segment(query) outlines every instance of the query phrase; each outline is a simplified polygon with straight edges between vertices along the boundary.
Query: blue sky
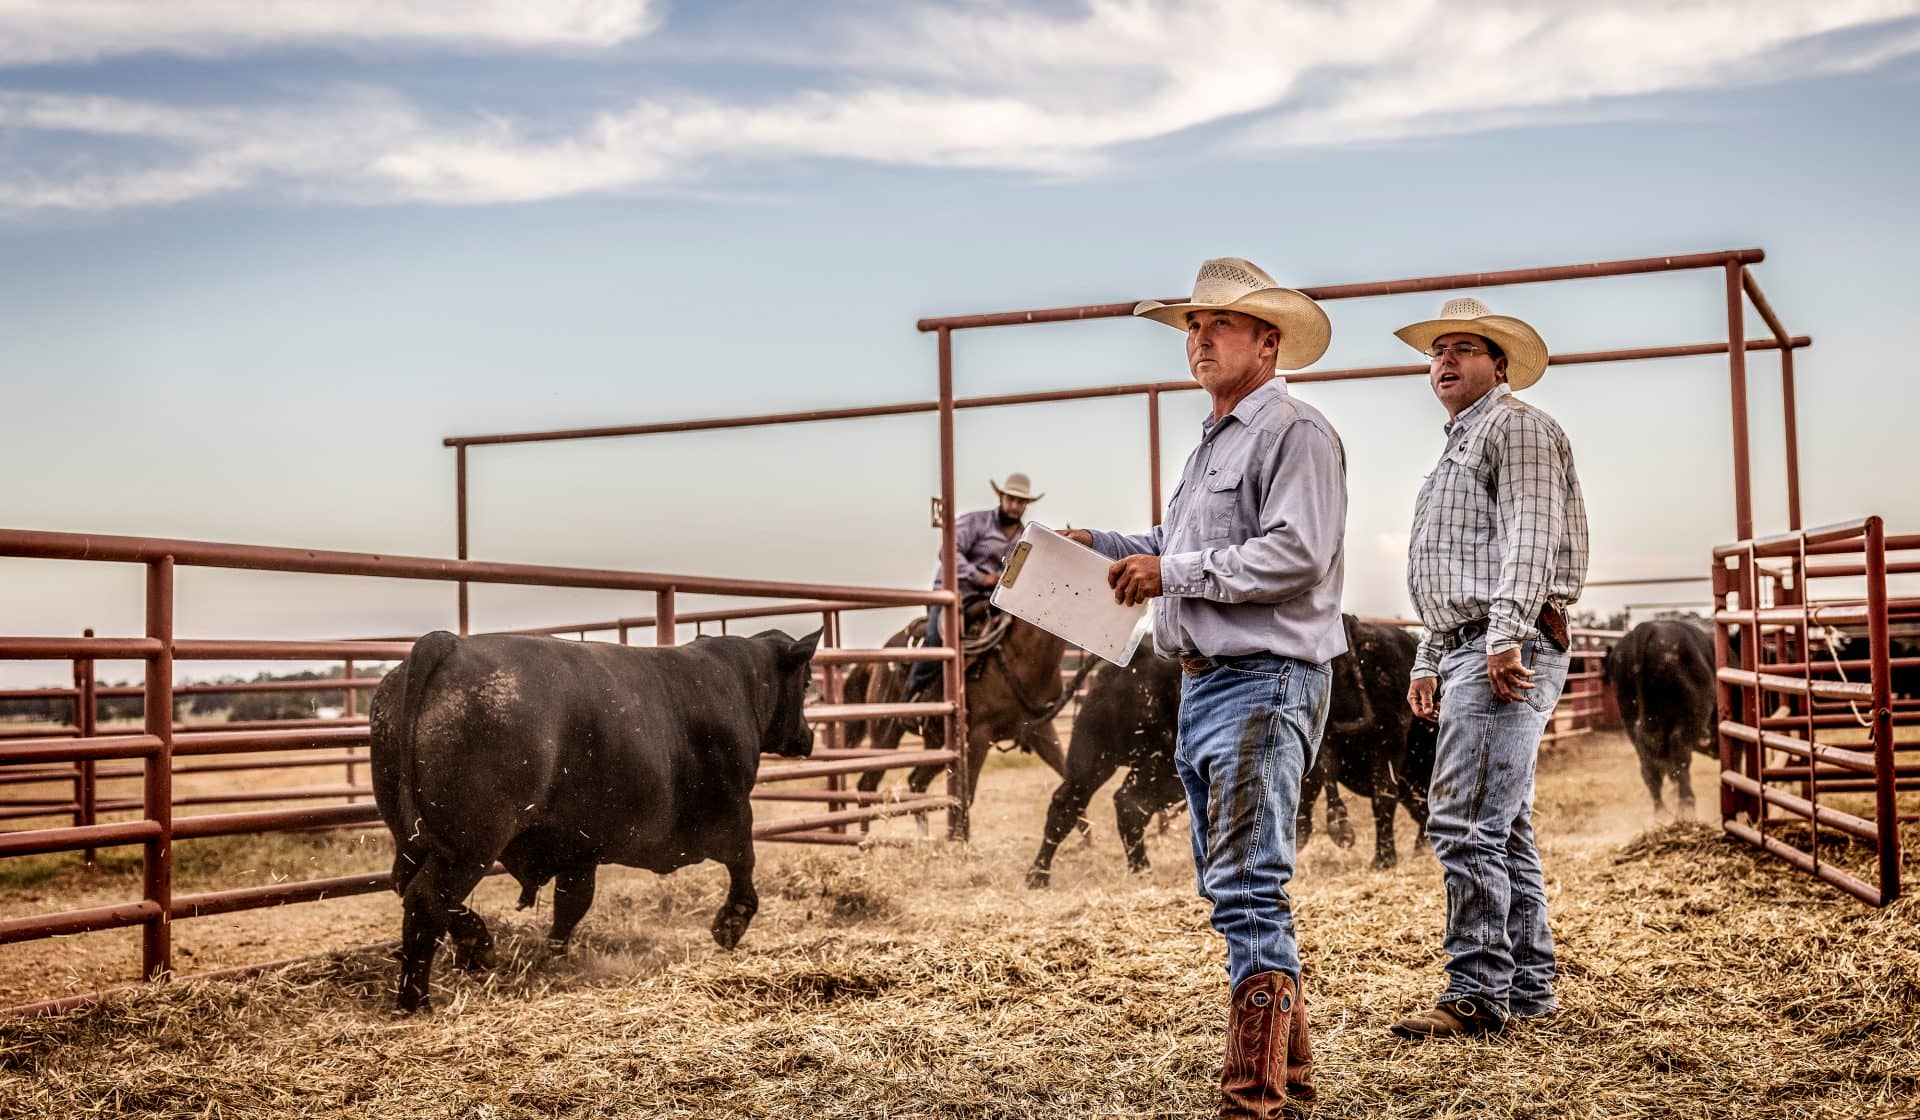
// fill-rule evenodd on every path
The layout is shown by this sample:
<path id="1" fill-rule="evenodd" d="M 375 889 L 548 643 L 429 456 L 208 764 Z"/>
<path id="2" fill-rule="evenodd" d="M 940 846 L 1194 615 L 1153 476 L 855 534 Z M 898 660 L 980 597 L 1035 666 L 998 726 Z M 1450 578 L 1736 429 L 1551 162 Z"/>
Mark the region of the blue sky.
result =
<path id="1" fill-rule="evenodd" d="M 1817 339 L 1799 358 L 1803 487 L 1809 524 L 1880 512 L 1895 526 L 1920 527 L 1920 507 L 1902 460 L 1917 412 L 1910 371 L 1920 88 L 1920 0 L 1437 4 L 1433 2 L 686 4 L 585 0 L 541 4 L 0 0 L 0 384 L 8 407 L 0 525 L 442 555 L 453 552 L 451 435 L 926 399 L 934 393 L 934 344 L 912 328 L 918 316 L 1170 296 L 1205 256 L 1245 255 L 1290 284 L 1310 285 L 1760 246 L 1759 278 L 1791 329 Z M 473 555 L 486 558 L 909 585 L 927 577 L 937 540 L 923 513 L 938 480 L 931 418 L 476 451 Z M 1573 438 L 1594 522 L 1594 578 L 1693 573 L 1733 530 L 1725 362 L 1695 359 L 1555 370 L 1527 396 L 1559 416 Z M 986 504 L 989 478 L 1024 469 L 1050 494 L 1034 513 L 1053 523 L 1131 526 L 1146 522 L 1144 406 L 1135 400 L 969 413 L 959 423 L 961 502 Z M 1350 454 L 1349 606 L 1366 613 L 1404 613 L 1404 532 L 1444 414 L 1417 379 L 1300 388 L 1340 426 Z M 353 634 L 449 624 L 453 596 L 439 587 L 197 572 L 182 577 L 182 632 L 205 636 Z M 1699 273 L 1487 290 L 1482 299 L 1531 321 L 1559 351 L 1714 341 L 1726 331 L 1719 276 Z M 1143 321 L 966 333 L 955 341 L 962 394 L 1183 377 L 1179 335 Z M 119 568 L 0 561 L 0 633 L 137 630 L 139 574 Z M 1329 367 L 1406 361 L 1391 328 L 1435 311 L 1441 294 L 1335 303 Z M 476 622 L 515 625 L 649 611 L 647 598 L 481 590 Z M 1777 363 L 1752 361 L 1756 523 L 1783 529 Z M 1173 477 L 1202 412 L 1199 393 L 1166 407 L 1165 472 Z M 1674 591 L 1593 594 L 1595 607 Z M 853 631 L 871 638 L 898 618 L 882 614 Z"/>

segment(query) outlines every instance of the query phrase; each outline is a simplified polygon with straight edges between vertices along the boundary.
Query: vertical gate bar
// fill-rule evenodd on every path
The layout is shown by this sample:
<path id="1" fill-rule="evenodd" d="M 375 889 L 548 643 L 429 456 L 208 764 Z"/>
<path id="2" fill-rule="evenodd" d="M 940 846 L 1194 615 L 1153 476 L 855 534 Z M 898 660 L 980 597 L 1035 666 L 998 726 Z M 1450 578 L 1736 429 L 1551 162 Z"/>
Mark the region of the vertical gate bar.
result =
<path id="1" fill-rule="evenodd" d="M 836 664 L 822 665 L 822 690 L 825 703 L 835 705 L 842 703 L 843 687 L 841 668 Z M 822 624 L 821 645 L 836 648 L 841 645 L 839 611 L 823 611 L 821 615 Z M 843 749 L 845 742 L 845 726 L 840 720 L 827 724 L 827 741 L 830 749 Z M 827 778 L 827 790 L 838 791 L 845 788 L 845 776 L 836 774 Z M 827 807 L 830 812 L 838 812 L 847 802 L 830 800 Z M 848 829 L 846 822 L 839 822 L 830 827 L 832 832 L 844 834 Z"/>
<path id="2" fill-rule="evenodd" d="M 1880 516 L 1867 518 L 1865 552 L 1872 700 L 1872 732 L 1875 763 L 1876 823 L 1879 852 L 1880 906 L 1899 898 L 1902 849 L 1898 820 L 1889 656 L 1890 630 L 1887 599 L 1884 525 Z"/>
<path id="3" fill-rule="evenodd" d="M 357 715 L 356 691 L 352 686 L 355 669 L 353 659 L 346 659 L 343 664 L 343 678 L 347 683 L 344 693 L 343 709 L 345 717 L 350 719 Z M 347 785 L 351 787 L 356 784 L 357 766 L 354 756 L 356 748 L 350 745 L 345 749 L 348 757 L 345 768 Z M 357 795 L 349 793 L 346 800 L 350 804 L 357 804 Z"/>
<path id="4" fill-rule="evenodd" d="M 146 595 L 146 636 L 160 641 L 160 650 L 147 661 L 143 711 L 146 734 L 160 739 L 160 748 L 145 760 L 143 796 L 145 817 L 160 824 L 161 835 L 144 846 L 143 875 L 144 897 L 158 906 L 158 915 L 144 924 L 142 944 L 142 978 L 151 981 L 171 972 L 170 947 L 172 800 L 174 561 L 170 555 L 148 563 Z"/>
<path id="5" fill-rule="evenodd" d="M 1763 629 L 1757 614 L 1763 602 L 1759 593 L 1760 573 L 1756 548 L 1748 538 L 1740 565 L 1742 608 L 1754 610 L 1755 616 L 1741 644 L 1741 669 L 1758 674 L 1760 667 Z M 1763 708 L 1763 691 L 1757 684 L 1741 687 L 1743 722 L 1756 730 L 1760 727 Z M 1764 749 L 1757 743 L 1744 744 L 1745 775 L 1757 783 L 1764 783 Z M 1763 796 L 1750 796 L 1755 829 L 1765 838 L 1769 816 L 1769 805 Z"/>
<path id="6" fill-rule="evenodd" d="M 1794 376 L 1794 350 L 1789 344 L 1780 349 L 1787 490 L 1789 529 L 1796 531 L 1802 528 Z"/>
<path id="7" fill-rule="evenodd" d="M 457 557 L 463 561 L 468 559 L 468 519 L 467 444 L 456 445 L 456 461 Z M 469 583 L 463 579 L 458 582 L 458 633 L 463 636 L 469 634 Z"/>
<path id="8" fill-rule="evenodd" d="M 1711 578 L 1715 617 L 1713 625 L 1716 670 L 1715 685 L 1717 719 L 1715 732 L 1722 775 L 1734 771 L 1734 739 L 1719 728 L 1719 723 L 1733 720 L 1732 686 L 1719 678 L 1717 668 L 1731 668 L 1731 644 L 1727 624 L 1718 620 L 1719 613 L 1729 609 L 1728 599 L 1730 584 L 1729 573 L 1724 561 L 1715 556 L 1711 570 Z M 1723 826 L 1734 819 L 1737 812 L 1737 801 L 1733 787 L 1722 777 L 1719 782 L 1719 797 Z"/>
<path id="9" fill-rule="evenodd" d="M 677 635 L 676 597 L 673 587 L 668 587 L 656 592 L 656 644 L 662 646 L 671 646 L 675 644 Z"/>
<path id="10" fill-rule="evenodd" d="M 1725 267 L 1729 345 L 1730 388 L 1732 401 L 1733 445 L 1737 540 L 1748 541 L 1754 537 L 1751 501 L 1746 363 L 1744 324 L 1745 299 L 1742 278 L 1743 266 L 1738 260 L 1729 259 Z"/>
<path id="11" fill-rule="evenodd" d="M 629 639 L 629 627 L 623 622 L 618 627 L 618 638 L 619 644 L 625 645 L 630 644 Z"/>
<path id="12" fill-rule="evenodd" d="M 957 546 L 955 524 L 954 398 L 951 330 L 942 326 L 937 333 L 939 376 L 939 431 L 941 486 L 941 543 L 942 585 L 954 598 L 944 607 L 946 643 L 956 654 L 944 667 L 945 696 L 955 707 L 944 719 L 947 746 L 957 756 L 948 766 L 947 793 L 955 802 L 948 814 L 949 839 L 965 841 L 970 838 L 970 800 L 971 778 L 968 761 L 963 667 L 959 658 L 964 630 L 957 576 Z"/>
<path id="13" fill-rule="evenodd" d="M 1811 641 L 1811 597 L 1806 592 L 1807 541 L 1804 532 L 1797 537 L 1797 549 L 1791 567 L 1793 587 L 1790 593 L 1776 585 L 1776 596 L 1784 596 L 1790 601 L 1797 601 L 1802 610 L 1796 651 L 1806 689 L 1804 695 L 1795 699 L 1802 703 L 1808 713 L 1806 724 L 1806 740 L 1810 746 L 1816 741 L 1817 732 L 1812 715 L 1813 707 Z M 1816 877 L 1820 874 L 1821 846 L 1817 769 L 1813 757 L 1807 759 L 1807 780 L 1801 790 L 1810 807 L 1807 814 L 1810 842 L 1810 853 Z"/>
<path id="14" fill-rule="evenodd" d="M 1159 390 L 1150 388 L 1146 393 L 1148 408 L 1149 437 L 1150 499 L 1150 525 L 1161 524 L 1163 506 L 1161 494 L 1162 490 L 1161 467 Z"/>
<path id="15" fill-rule="evenodd" d="M 75 681 L 78 692 L 75 702 L 75 722 L 77 734 L 84 739 L 97 734 L 97 690 L 95 662 L 91 657 L 75 660 Z M 97 762 L 85 759 L 79 765 L 80 781 L 76 799 L 79 807 L 76 823 L 84 827 L 97 823 Z M 89 847 L 82 851 L 84 865 L 91 867 L 96 863 L 96 849 Z M 83 631 L 83 637 L 95 637 L 94 629 L 88 628 Z"/>

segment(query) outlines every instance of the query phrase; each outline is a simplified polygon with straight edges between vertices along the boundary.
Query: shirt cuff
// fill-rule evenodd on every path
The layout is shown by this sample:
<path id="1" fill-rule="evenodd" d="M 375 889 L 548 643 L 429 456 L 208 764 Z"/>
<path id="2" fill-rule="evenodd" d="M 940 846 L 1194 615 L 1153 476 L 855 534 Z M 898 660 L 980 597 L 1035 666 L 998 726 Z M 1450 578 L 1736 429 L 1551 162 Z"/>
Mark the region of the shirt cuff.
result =
<path id="1" fill-rule="evenodd" d="M 1491 606 L 1486 647 L 1489 655 L 1500 653 L 1520 647 L 1524 642 L 1535 636 L 1536 628 L 1530 621 L 1521 621 L 1519 606 L 1507 600 L 1496 600 Z"/>
<path id="2" fill-rule="evenodd" d="M 1204 568 L 1205 551 L 1163 555 L 1161 559 L 1161 570 L 1162 594 L 1166 596 L 1183 597 L 1203 597 L 1206 590 L 1206 578 Z"/>

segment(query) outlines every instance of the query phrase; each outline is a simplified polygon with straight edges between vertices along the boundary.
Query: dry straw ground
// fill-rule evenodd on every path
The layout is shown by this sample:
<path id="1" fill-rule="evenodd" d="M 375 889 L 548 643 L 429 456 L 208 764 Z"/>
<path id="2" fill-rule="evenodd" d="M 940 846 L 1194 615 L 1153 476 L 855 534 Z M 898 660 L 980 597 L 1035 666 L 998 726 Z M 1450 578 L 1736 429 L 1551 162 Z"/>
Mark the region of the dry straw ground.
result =
<path id="1" fill-rule="evenodd" d="M 1069 841 L 1046 893 L 1021 886 L 1053 779 L 1044 769 L 997 760 L 984 779 L 977 843 L 854 852 L 762 848 L 762 911 L 739 951 L 720 953 L 704 933 L 725 876 L 710 866 L 665 879 L 611 870 L 570 958 L 546 956 L 542 913 L 513 914 L 504 883 L 482 888 L 504 959 L 491 973 L 436 975 L 439 1010 L 410 1020 L 389 1013 L 394 966 L 376 953 L 350 955 L 242 983 L 188 983 L 153 989 L 59 1019 L 0 1023 L 0 1116 L 335 1117 L 1161 1117 L 1210 1115 L 1224 1023 L 1220 948 L 1192 891 L 1180 822 L 1151 846 L 1156 868 L 1140 878 L 1125 875 L 1104 797 L 1097 801 L 1090 846 Z M 1544 766 L 1539 800 L 1567 1009 L 1556 1021 L 1489 1040 L 1418 1045 L 1390 1039 L 1385 1026 L 1437 992 L 1441 899 L 1436 865 L 1403 834 L 1399 870 L 1369 872 L 1363 810 L 1359 847 L 1340 851 L 1319 835 L 1303 853 L 1296 894 L 1320 1060 L 1321 1117 L 1863 1117 L 1920 1115 L 1920 910 L 1912 901 L 1877 913 L 1695 825 L 1653 826 L 1623 740 L 1603 735 L 1563 750 Z M 391 899 L 289 909 L 234 943 L 182 924 L 209 959 L 351 945 L 395 931 Z M 55 945 L 40 945 L 41 967 L 92 975 Z M 78 889 L 78 882 L 53 873 L 37 890 Z"/>

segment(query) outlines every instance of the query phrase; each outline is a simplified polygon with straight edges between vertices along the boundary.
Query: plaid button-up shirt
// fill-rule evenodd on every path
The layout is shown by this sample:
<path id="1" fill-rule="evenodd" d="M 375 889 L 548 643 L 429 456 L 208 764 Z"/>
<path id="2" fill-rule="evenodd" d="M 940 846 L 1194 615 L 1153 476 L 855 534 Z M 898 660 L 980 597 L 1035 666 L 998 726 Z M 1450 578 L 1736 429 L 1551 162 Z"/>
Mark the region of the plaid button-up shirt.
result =
<path id="1" fill-rule="evenodd" d="M 1409 548 L 1408 586 L 1414 607 L 1429 634 L 1419 647 L 1412 676 L 1437 676 L 1441 634 L 1479 619 L 1488 619 L 1488 653 L 1512 649 L 1536 634 L 1535 619 L 1548 600 L 1562 609 L 1579 599 L 1588 566 L 1588 524 L 1570 445 L 1562 429 L 1550 416 L 1512 396 L 1507 385 L 1500 383 L 1446 426 L 1447 448 L 1418 495 Z"/>

